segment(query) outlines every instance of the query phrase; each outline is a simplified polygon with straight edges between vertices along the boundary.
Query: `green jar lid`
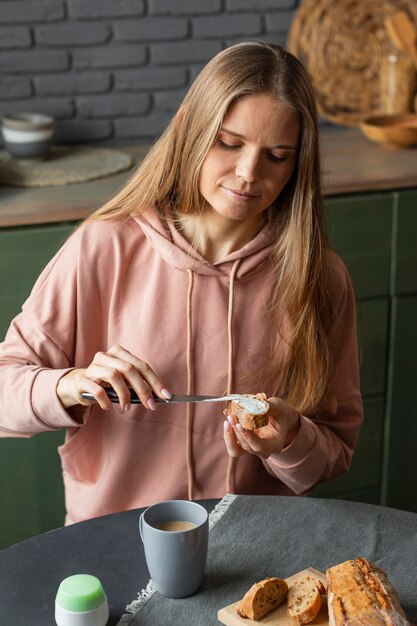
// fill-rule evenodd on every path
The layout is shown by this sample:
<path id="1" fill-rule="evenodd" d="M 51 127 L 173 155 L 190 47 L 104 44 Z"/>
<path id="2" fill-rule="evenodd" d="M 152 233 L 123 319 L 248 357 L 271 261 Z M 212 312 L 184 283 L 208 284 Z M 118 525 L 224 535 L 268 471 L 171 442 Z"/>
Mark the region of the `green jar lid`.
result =
<path id="1" fill-rule="evenodd" d="M 102 605 L 106 599 L 103 587 L 99 579 L 94 576 L 87 574 L 77 574 L 64 579 L 59 586 L 56 597 L 56 603 L 62 608 L 69 611 L 76 612 L 90 611 Z"/>

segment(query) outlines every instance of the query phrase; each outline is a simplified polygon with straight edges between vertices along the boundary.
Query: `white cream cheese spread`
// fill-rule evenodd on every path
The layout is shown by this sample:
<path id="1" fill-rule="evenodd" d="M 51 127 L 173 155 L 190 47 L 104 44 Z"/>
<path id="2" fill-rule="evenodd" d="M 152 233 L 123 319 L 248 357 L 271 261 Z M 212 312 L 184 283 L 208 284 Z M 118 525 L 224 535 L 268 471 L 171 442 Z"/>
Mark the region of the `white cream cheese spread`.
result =
<path id="1" fill-rule="evenodd" d="M 238 403 L 248 414 L 252 415 L 263 414 L 267 409 L 267 405 L 266 401 L 261 400 L 255 397 L 249 395 L 237 394 L 231 394 L 228 398 Z"/>

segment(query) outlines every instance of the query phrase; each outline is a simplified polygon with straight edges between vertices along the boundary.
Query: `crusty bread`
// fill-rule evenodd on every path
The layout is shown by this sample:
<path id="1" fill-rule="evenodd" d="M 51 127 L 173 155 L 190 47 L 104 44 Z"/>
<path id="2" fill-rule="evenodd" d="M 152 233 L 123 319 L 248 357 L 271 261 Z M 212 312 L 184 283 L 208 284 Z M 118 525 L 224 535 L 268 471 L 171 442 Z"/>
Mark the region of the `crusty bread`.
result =
<path id="1" fill-rule="evenodd" d="M 400 605 L 396 591 L 390 582 L 385 572 L 367 559 L 361 557 L 346 561 L 328 569 L 326 573 L 328 598 L 329 626 L 409 626 L 409 623 Z"/>
<path id="2" fill-rule="evenodd" d="M 254 584 L 247 592 L 242 599 L 236 611 L 240 617 L 247 618 L 254 620 L 258 620 L 283 603 L 287 596 L 288 586 L 285 580 L 278 578 L 268 578 Z"/>
<path id="3" fill-rule="evenodd" d="M 323 603 L 322 595 L 326 593 L 324 586 L 321 581 L 316 578 L 307 575 L 294 581 L 289 587 L 287 601 L 287 612 L 294 624 L 307 624 L 314 620 L 320 610 Z"/>
<path id="4" fill-rule="evenodd" d="M 252 430 L 266 426 L 268 423 L 268 415 L 269 405 L 266 401 L 266 396 L 263 392 L 256 394 L 248 394 L 236 395 L 236 399 L 230 400 L 227 403 L 225 411 L 225 415 L 230 415 L 236 418 L 242 427 L 248 430 Z M 245 399 L 247 399 L 250 403 L 251 399 L 256 401 L 256 408 L 253 412 L 249 412 L 248 408 L 245 404 Z"/>

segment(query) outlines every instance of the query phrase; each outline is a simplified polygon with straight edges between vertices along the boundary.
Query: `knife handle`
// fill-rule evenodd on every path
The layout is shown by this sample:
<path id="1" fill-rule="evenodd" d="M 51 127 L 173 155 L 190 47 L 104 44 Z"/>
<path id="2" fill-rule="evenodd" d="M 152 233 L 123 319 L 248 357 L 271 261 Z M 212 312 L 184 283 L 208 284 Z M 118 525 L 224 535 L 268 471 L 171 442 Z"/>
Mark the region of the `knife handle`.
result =
<path id="1" fill-rule="evenodd" d="M 119 399 L 114 389 L 110 387 L 105 387 L 104 389 L 107 395 L 112 403 L 118 403 Z M 130 387 L 130 403 L 133 404 L 141 404 L 141 403 L 135 391 Z M 86 392 L 82 392 L 82 397 L 89 400 L 96 401 L 96 399 L 94 395 L 90 393 Z M 152 394 L 155 402 L 166 402 L 163 400 L 154 394 Z"/>

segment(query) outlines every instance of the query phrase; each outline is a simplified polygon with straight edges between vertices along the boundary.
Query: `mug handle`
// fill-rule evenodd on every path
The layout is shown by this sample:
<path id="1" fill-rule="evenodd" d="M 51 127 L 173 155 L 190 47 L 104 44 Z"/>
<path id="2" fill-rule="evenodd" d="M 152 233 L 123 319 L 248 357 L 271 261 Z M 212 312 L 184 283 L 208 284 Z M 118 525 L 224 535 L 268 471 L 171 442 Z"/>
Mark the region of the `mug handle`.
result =
<path id="1" fill-rule="evenodd" d="M 142 542 L 144 542 L 143 533 L 143 519 L 144 513 L 142 513 L 139 518 L 139 530 Z"/>

